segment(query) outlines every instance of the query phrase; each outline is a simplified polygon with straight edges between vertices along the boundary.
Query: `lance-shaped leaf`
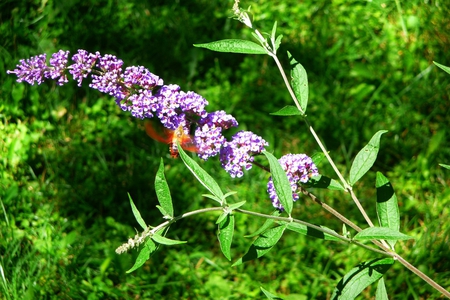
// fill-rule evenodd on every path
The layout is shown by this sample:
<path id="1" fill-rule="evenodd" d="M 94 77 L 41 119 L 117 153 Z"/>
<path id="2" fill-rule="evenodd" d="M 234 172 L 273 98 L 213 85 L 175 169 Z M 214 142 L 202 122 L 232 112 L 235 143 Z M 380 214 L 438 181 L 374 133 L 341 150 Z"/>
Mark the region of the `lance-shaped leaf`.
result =
<path id="1" fill-rule="evenodd" d="M 330 240 L 339 241 L 340 239 L 328 233 L 323 232 L 313 228 L 307 226 L 302 224 L 292 222 L 290 223 L 286 223 L 288 229 L 293 231 L 304 235 L 313 237 L 326 240 Z M 323 226 L 319 226 L 328 230 L 333 231 Z"/>
<path id="2" fill-rule="evenodd" d="M 160 244 L 167 245 L 174 245 L 187 243 L 187 241 L 183 241 L 175 240 L 170 239 L 163 236 L 158 233 L 156 233 L 150 238 L 156 242 Z"/>
<path id="3" fill-rule="evenodd" d="M 172 200 L 170 192 L 164 173 L 164 167 L 163 160 L 161 159 L 159 168 L 156 175 L 155 182 L 155 190 L 160 206 L 158 208 L 165 217 L 173 218 L 174 214 Z"/>
<path id="4" fill-rule="evenodd" d="M 258 44 L 251 41 L 236 39 L 224 39 L 226 40 L 221 40 L 208 43 L 198 44 L 194 44 L 195 47 L 205 48 L 213 51 L 222 52 L 234 53 L 249 54 L 267 54 L 267 51 L 263 47 Z"/>
<path id="5" fill-rule="evenodd" d="M 447 169 L 450 169 L 450 165 L 442 164 L 438 164 L 441 166 Z"/>
<path id="6" fill-rule="evenodd" d="M 282 116 L 291 116 L 302 115 L 302 114 L 296 106 L 286 106 L 276 112 L 272 113 L 270 113 L 271 115 Z"/>
<path id="7" fill-rule="evenodd" d="M 349 183 L 353 186 L 373 165 L 376 159 L 379 149 L 381 135 L 387 132 L 387 130 L 380 130 L 373 136 L 369 142 L 356 156 L 353 162 L 352 166 L 350 170 Z"/>
<path id="8" fill-rule="evenodd" d="M 236 266 L 253 259 L 261 257 L 271 250 L 273 246 L 277 243 L 283 234 L 286 228 L 286 225 L 282 225 L 277 227 L 272 228 L 266 231 L 257 238 L 250 247 L 250 248 L 245 255 L 233 264 L 233 266 Z"/>
<path id="9" fill-rule="evenodd" d="M 382 227 L 369 227 L 357 233 L 354 237 L 355 240 L 372 240 L 377 239 L 392 240 L 405 240 L 414 239 L 414 237 L 409 236 L 398 231 L 390 228 Z"/>
<path id="10" fill-rule="evenodd" d="M 273 219 L 266 219 L 266 220 L 262 226 L 255 232 L 249 235 L 244 236 L 248 238 L 254 237 L 259 235 L 268 229 L 274 224 L 275 220 Z M 270 215 L 275 216 L 280 216 L 281 214 L 282 213 L 278 210 L 276 210 Z"/>
<path id="11" fill-rule="evenodd" d="M 360 264 L 351 270 L 341 279 L 336 287 L 333 292 L 331 299 L 335 300 L 340 299 L 355 299 L 366 287 L 380 279 L 394 263 L 394 260 L 391 258 L 385 258 L 383 259 L 376 259 L 366 262 Z"/>
<path id="12" fill-rule="evenodd" d="M 193 174 L 202 185 L 206 188 L 215 196 L 220 199 L 224 199 L 224 195 L 216 181 L 203 169 L 198 165 L 198 163 L 191 159 L 184 151 L 178 143 L 178 148 L 180 156 L 183 161 L 187 167 Z"/>
<path id="13" fill-rule="evenodd" d="M 327 189 L 332 190 L 336 190 L 345 191 L 345 190 L 339 182 L 335 180 L 328 177 L 321 175 L 311 177 L 307 184 L 308 187 L 319 188 Z"/>
<path id="14" fill-rule="evenodd" d="M 288 57 L 290 61 L 291 69 L 291 76 L 292 78 L 291 83 L 295 96 L 299 101 L 301 109 L 302 107 L 303 115 L 306 111 L 308 100 L 308 82 L 306 70 L 304 68 L 300 63 L 296 61 L 294 57 L 288 52 Z"/>
<path id="15" fill-rule="evenodd" d="M 235 220 L 234 222 L 234 215 L 230 214 L 228 214 L 226 218 L 221 221 L 218 227 L 218 238 L 222 252 L 226 258 L 230 261 L 231 261 L 231 245 L 233 237 Z"/>
<path id="16" fill-rule="evenodd" d="M 400 216 L 397 198 L 395 194 L 392 186 L 388 179 L 381 173 L 377 171 L 376 181 L 377 197 L 377 201 L 376 208 L 380 226 L 390 228 L 396 231 L 400 231 Z M 387 240 L 393 250 L 396 240 Z"/>
<path id="17" fill-rule="evenodd" d="M 269 162 L 272 178 L 276 193 L 283 207 L 288 214 L 291 215 L 293 205 L 293 201 L 292 190 L 288 179 L 286 173 L 282 168 L 277 159 L 270 153 L 266 151 L 261 152 L 266 156 Z"/>
<path id="18" fill-rule="evenodd" d="M 383 278 L 380 278 L 378 282 L 377 288 L 375 296 L 375 300 L 389 300 L 387 292 L 385 285 L 384 280 Z"/>
<path id="19" fill-rule="evenodd" d="M 268 299 L 273 300 L 282 300 L 282 298 L 272 293 L 271 293 L 263 288 L 264 287 L 260 287 L 261 290 Z"/>
<path id="20" fill-rule="evenodd" d="M 148 239 L 145 243 L 143 247 L 139 252 L 138 256 L 135 263 L 132 268 L 127 271 L 126 272 L 126 273 L 130 273 L 142 266 L 150 257 L 153 252 L 157 249 L 157 245 L 150 239 Z"/>
<path id="21" fill-rule="evenodd" d="M 135 205 L 129 193 L 128 194 L 129 198 L 131 207 L 132 207 L 132 211 L 135 217 L 135 218 L 141 227 L 145 230 L 147 227 L 147 226 L 141 215 L 139 211 Z"/>
<path id="22" fill-rule="evenodd" d="M 450 67 L 448 67 L 446 66 L 433 61 L 434 64 L 446 72 L 450 74 Z"/>

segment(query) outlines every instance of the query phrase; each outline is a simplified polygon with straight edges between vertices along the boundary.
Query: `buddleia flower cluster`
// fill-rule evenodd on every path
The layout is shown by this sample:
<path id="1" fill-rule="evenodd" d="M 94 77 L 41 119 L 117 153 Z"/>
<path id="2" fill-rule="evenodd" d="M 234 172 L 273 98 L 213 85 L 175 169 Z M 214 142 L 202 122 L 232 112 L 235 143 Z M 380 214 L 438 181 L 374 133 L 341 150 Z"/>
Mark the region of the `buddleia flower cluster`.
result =
<path id="1" fill-rule="evenodd" d="M 300 185 L 308 182 L 311 177 L 319 175 L 318 170 L 312 159 L 305 154 L 288 154 L 281 157 L 278 161 L 286 173 L 291 186 L 293 202 L 299 200 L 299 189 Z M 269 181 L 267 185 L 267 191 L 274 207 L 282 212 L 284 209 L 275 191 L 275 190 L 272 178 L 269 178 Z"/>
<path id="2" fill-rule="evenodd" d="M 206 108 L 208 101 L 200 95 L 194 92 L 183 92 L 177 84 L 164 85 L 163 79 L 141 66 L 132 66 L 124 69 L 122 60 L 113 55 L 102 55 L 98 52 L 90 53 L 85 50 L 80 50 L 71 57 L 73 63 L 69 64 L 69 51 L 60 50 L 52 55 L 47 65 L 46 54 L 38 55 L 25 60 L 21 59 L 15 70 L 7 71 L 8 74 L 15 74 L 18 78 L 18 82 L 24 81 L 32 85 L 36 83 L 41 84 L 47 79 L 55 80 L 59 86 L 68 82 L 68 74 L 72 75 L 73 79 L 81 86 L 83 81 L 90 76 L 91 80 L 89 87 L 114 97 L 117 104 L 123 111 L 130 112 L 132 116 L 140 119 L 157 118 L 166 129 L 174 130 L 182 126 L 185 132 L 189 132 L 191 128 L 195 127 L 194 139 L 200 158 L 206 160 L 212 157 L 219 155 L 222 167 L 233 177 L 243 177 L 243 169 L 250 170 L 255 155 L 261 153 L 268 144 L 264 139 L 249 131 L 241 131 L 236 134 L 228 142 L 223 134 L 224 130 L 238 126 L 236 119 L 223 111 L 208 112 Z"/>

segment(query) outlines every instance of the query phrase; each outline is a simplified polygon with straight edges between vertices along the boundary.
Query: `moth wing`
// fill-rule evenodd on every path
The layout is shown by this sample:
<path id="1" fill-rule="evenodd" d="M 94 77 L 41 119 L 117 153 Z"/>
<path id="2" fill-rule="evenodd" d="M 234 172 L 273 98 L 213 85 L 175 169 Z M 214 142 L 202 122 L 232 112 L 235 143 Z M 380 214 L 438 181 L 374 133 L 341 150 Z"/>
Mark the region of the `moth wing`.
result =
<path id="1" fill-rule="evenodd" d="M 161 135 L 157 130 L 155 130 L 153 123 L 149 122 L 145 122 L 145 129 L 147 134 L 153 139 L 160 142 L 167 144 L 171 142 L 170 132 L 167 131 L 169 130 L 165 130 L 164 132 L 166 136 Z"/>

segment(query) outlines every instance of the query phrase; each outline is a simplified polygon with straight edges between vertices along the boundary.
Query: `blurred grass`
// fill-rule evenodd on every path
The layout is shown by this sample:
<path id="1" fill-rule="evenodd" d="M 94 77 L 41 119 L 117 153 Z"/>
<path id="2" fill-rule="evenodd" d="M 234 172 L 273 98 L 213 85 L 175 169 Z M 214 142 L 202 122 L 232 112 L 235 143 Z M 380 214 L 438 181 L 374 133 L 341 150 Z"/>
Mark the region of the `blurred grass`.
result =
<path id="1" fill-rule="evenodd" d="M 178 83 L 184 91 L 193 90 L 208 98 L 210 110 L 223 109 L 237 117 L 241 129 L 251 130 L 267 139 L 276 155 L 302 152 L 310 154 L 319 150 L 298 119 L 273 117 L 268 114 L 290 103 L 271 58 L 215 53 L 195 48 L 191 45 L 226 38 L 250 38 L 249 31 L 229 18 L 232 2 L 202 0 L 189 2 L 101 0 L 52 2 L 7 0 L 0 3 L 0 119 L 0 196 L 2 211 L 0 222 L 0 265 L 5 275 L 0 292 L 4 299 L 62 298 L 71 299 L 244 298 L 261 298 L 259 286 L 294 299 L 328 299 L 333 287 L 343 274 L 370 254 L 353 247 L 310 239 L 289 233 L 265 258 L 234 268 L 221 256 L 215 233 L 215 215 L 200 216 L 182 221 L 171 228 L 170 237 L 190 240 L 188 245 L 163 248 L 143 268 L 131 274 L 124 273 L 132 266 L 136 253 L 117 256 L 113 250 L 133 234 L 135 225 L 127 198 L 128 191 L 146 220 L 153 225 L 161 221 L 152 185 L 160 157 L 165 157 L 166 173 L 178 213 L 210 205 L 200 194 L 204 192 L 178 160 L 168 160 L 167 147 L 146 138 L 141 122 L 120 111 L 110 98 L 89 89 L 86 83 L 80 89 L 72 82 L 60 88 L 50 81 L 38 87 L 16 83 L 14 76 L 5 75 L 23 58 L 64 49 L 74 53 L 78 48 L 117 55 L 127 65 L 144 65 L 168 83 Z M 449 163 L 449 75 L 432 65 L 432 60 L 449 66 L 449 7 L 438 2 L 407 1 L 398 7 L 394 1 L 302 1 L 286 0 L 282 2 L 264 1 L 242 2 L 243 7 L 251 5 L 257 27 L 269 32 L 275 19 L 284 40 L 279 53 L 285 67 L 289 65 L 284 54 L 288 49 L 307 69 L 310 85 L 310 100 L 307 115 L 342 169 L 348 169 L 354 156 L 377 130 L 390 130 L 382 139 L 381 151 L 373 170 L 386 173 L 396 190 L 402 216 L 402 231 L 417 237 L 416 242 L 400 243 L 399 252 L 443 286 L 450 286 L 448 206 L 450 201 L 449 176 L 437 163 Z M 241 179 L 231 180 L 214 160 L 203 164 L 226 190 L 237 190 L 236 201 L 247 200 L 248 208 L 269 213 L 272 207 L 265 193 L 267 174 L 254 168 Z M 387 289 L 392 299 L 435 299 L 440 295 L 397 264 L 387 275 Z M 245 252 L 250 242 L 242 236 L 256 230 L 264 221 L 240 215 L 236 218 L 238 226 L 232 253 L 236 259 Z M 295 205 L 295 216 L 339 230 L 341 225 L 313 204 L 306 200 Z M 334 192 L 314 191 L 323 199 L 362 225 L 363 221 L 346 196 Z M 361 182 L 357 193 L 370 215 L 374 217 L 374 174 L 367 174 Z M 321 173 L 334 176 L 329 166 L 323 162 Z M 361 297 L 370 298 L 375 293 L 372 286 Z"/>

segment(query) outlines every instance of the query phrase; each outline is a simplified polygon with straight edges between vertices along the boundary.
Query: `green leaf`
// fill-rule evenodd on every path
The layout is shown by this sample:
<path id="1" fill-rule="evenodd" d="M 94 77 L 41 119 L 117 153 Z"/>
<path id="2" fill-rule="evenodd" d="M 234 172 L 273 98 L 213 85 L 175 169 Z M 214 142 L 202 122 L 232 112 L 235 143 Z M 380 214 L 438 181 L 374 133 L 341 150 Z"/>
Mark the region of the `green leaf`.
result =
<path id="1" fill-rule="evenodd" d="M 178 143 L 178 148 L 180 156 L 183 161 L 187 167 L 193 174 L 202 185 L 207 189 L 215 196 L 220 199 L 224 199 L 224 195 L 216 181 L 203 169 L 199 166 L 197 162 L 196 162 L 188 156 Z"/>
<path id="2" fill-rule="evenodd" d="M 265 231 L 273 225 L 274 221 L 274 219 L 266 219 L 266 220 L 262 226 L 255 232 L 249 235 L 247 235 L 244 237 L 251 238 L 260 235 L 261 233 Z M 276 210 L 270 215 L 275 216 L 280 216 L 281 214 L 282 213 L 278 210 Z"/>
<path id="3" fill-rule="evenodd" d="M 289 181 L 285 172 L 282 168 L 277 159 L 270 153 L 266 151 L 261 152 L 266 156 L 269 162 L 272 178 L 276 193 L 283 207 L 290 217 L 292 211 L 293 203 L 293 199 L 291 187 Z"/>
<path id="4" fill-rule="evenodd" d="M 140 213 L 134 203 L 129 193 L 128 194 L 129 198 L 131 207 L 132 209 L 133 215 L 134 213 L 135 218 L 141 227 L 145 230 L 147 227 L 147 226 Z"/>
<path id="5" fill-rule="evenodd" d="M 220 223 L 218 227 L 218 238 L 222 252 L 226 258 L 230 261 L 231 261 L 231 245 L 233 237 L 235 221 L 234 220 L 234 215 L 230 214 L 228 214 L 226 218 L 221 222 Z"/>
<path id="6" fill-rule="evenodd" d="M 143 247 L 139 252 L 138 256 L 135 263 L 132 268 L 127 271 L 126 272 L 126 273 L 130 273 L 142 266 L 150 257 L 151 255 L 157 248 L 156 244 L 150 239 L 148 239 L 145 243 Z"/>
<path id="7" fill-rule="evenodd" d="M 169 216 L 167 217 L 173 218 L 174 214 L 172 200 L 169 188 L 164 173 L 164 167 L 163 160 L 161 157 L 160 165 L 155 178 L 155 190 L 157 197 L 158 201 L 160 204 L 161 208 L 158 208 L 164 216 Z"/>
<path id="8" fill-rule="evenodd" d="M 302 114 L 298 109 L 296 106 L 286 106 L 284 107 L 278 111 L 273 113 L 269 113 L 272 115 L 283 116 L 289 116 L 302 115 Z"/>
<path id="9" fill-rule="evenodd" d="M 276 51 L 278 50 L 281 43 L 281 41 L 283 37 L 283 35 L 280 35 L 276 38 L 275 43 L 275 51 Z"/>
<path id="10" fill-rule="evenodd" d="M 396 231 L 400 231 L 400 215 L 397 198 L 395 194 L 392 186 L 388 179 L 381 173 L 377 171 L 376 178 L 377 200 L 376 208 L 379 221 L 381 227 L 385 227 L 390 228 Z M 396 240 L 386 240 L 390 245 L 393 250 L 395 245 Z"/>
<path id="11" fill-rule="evenodd" d="M 230 210 L 234 210 L 242 206 L 247 202 L 245 201 L 241 201 L 241 202 L 230 204 L 229 203 L 229 208 Z"/>
<path id="12" fill-rule="evenodd" d="M 315 152 L 311 157 L 311 159 L 316 166 L 318 166 L 325 158 L 325 154 L 322 152 Z"/>
<path id="13" fill-rule="evenodd" d="M 230 214 L 226 212 L 223 212 L 216 221 L 215 224 L 219 224 L 220 223 L 224 220 L 225 220 L 225 218 Z"/>
<path id="14" fill-rule="evenodd" d="M 450 169 L 450 165 L 443 164 L 439 164 L 440 166 L 446 168 L 446 169 Z"/>
<path id="15" fill-rule="evenodd" d="M 271 250 L 273 246 L 277 243 L 283 234 L 286 228 L 286 225 L 283 225 L 269 229 L 259 236 L 253 243 L 250 248 L 245 255 L 233 264 L 232 266 L 236 266 L 253 259 L 261 257 Z"/>
<path id="16" fill-rule="evenodd" d="M 387 292 L 385 285 L 384 280 L 383 278 L 380 278 L 378 282 L 377 288 L 375 296 L 375 300 L 389 300 Z"/>
<path id="17" fill-rule="evenodd" d="M 328 177 L 321 175 L 311 177 L 307 184 L 308 187 L 319 188 L 327 189 L 332 190 L 336 190 L 345 191 L 345 190 L 339 182 L 335 180 Z"/>
<path id="18" fill-rule="evenodd" d="M 299 101 L 301 107 L 305 115 L 308 102 L 308 82 L 306 70 L 304 68 L 300 63 L 296 61 L 294 57 L 288 52 L 288 57 L 290 61 L 291 71 L 291 78 L 292 76 L 291 85 L 296 97 Z"/>
<path id="19" fill-rule="evenodd" d="M 222 52 L 234 53 L 249 54 L 267 54 L 267 51 L 263 47 L 258 44 L 251 41 L 236 39 L 224 39 L 226 40 L 221 40 L 213 42 L 200 44 L 194 44 L 195 47 L 205 48 L 213 51 Z"/>
<path id="20" fill-rule="evenodd" d="M 293 222 L 289 223 L 284 223 L 287 225 L 287 229 L 304 235 L 321 239 L 327 240 L 340 241 L 340 239 L 334 236 L 312 228 L 305 225 Z M 323 226 L 319 226 L 326 229 L 331 230 Z"/>
<path id="21" fill-rule="evenodd" d="M 398 231 L 390 228 L 382 227 L 370 227 L 361 231 L 354 236 L 355 241 L 356 240 L 371 240 L 375 239 L 396 240 L 405 240 L 414 239 L 414 237 L 409 236 Z"/>
<path id="22" fill-rule="evenodd" d="M 356 156 L 354 160 L 350 171 L 350 175 L 349 182 L 352 187 L 373 165 L 376 159 L 379 149 L 381 135 L 387 132 L 387 130 L 380 130 L 373 136 L 369 142 Z"/>
<path id="23" fill-rule="evenodd" d="M 262 287 L 260 287 L 261 290 L 265 295 L 268 299 L 275 300 L 281 300 L 283 299 L 278 296 L 274 294 L 273 294 L 266 290 Z"/>
<path id="24" fill-rule="evenodd" d="M 158 233 L 154 233 L 151 239 L 160 244 L 167 245 L 174 245 L 187 243 L 187 241 L 182 241 L 169 239 L 163 236 Z"/>
<path id="25" fill-rule="evenodd" d="M 446 66 L 433 61 L 434 64 L 446 72 L 450 74 L 450 67 L 448 67 Z"/>
<path id="26" fill-rule="evenodd" d="M 351 270 L 341 279 L 336 287 L 333 292 L 331 299 L 355 299 L 366 287 L 380 279 L 394 263 L 394 260 L 391 258 L 385 258 L 383 259 L 376 259 L 366 262 L 360 264 Z"/>

